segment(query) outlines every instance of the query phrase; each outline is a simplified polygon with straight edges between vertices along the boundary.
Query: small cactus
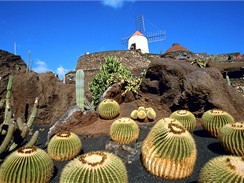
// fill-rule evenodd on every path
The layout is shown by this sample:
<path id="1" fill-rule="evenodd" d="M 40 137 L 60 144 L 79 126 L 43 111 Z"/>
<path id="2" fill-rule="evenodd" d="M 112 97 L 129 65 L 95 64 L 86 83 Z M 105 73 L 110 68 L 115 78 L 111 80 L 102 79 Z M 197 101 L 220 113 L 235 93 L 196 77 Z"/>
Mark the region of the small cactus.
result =
<path id="1" fill-rule="evenodd" d="M 134 120 L 136 120 L 138 117 L 137 113 L 138 115 L 138 110 L 133 110 L 130 115 L 130 117 Z"/>
<path id="2" fill-rule="evenodd" d="M 32 147 L 22 147 L 18 149 L 9 155 L 2 164 L 0 168 L 0 182 L 8 183 L 21 182 L 28 183 L 47 182 L 51 179 L 53 172 L 53 162 L 46 152 L 45 151 L 34 146 L 30 146 Z"/>
<path id="3" fill-rule="evenodd" d="M 230 124 L 234 123 L 234 118 L 228 113 L 222 110 L 218 109 L 213 109 L 205 112 L 202 116 L 202 124 L 203 128 L 209 132 L 213 137 L 217 137 L 219 132 L 219 129 L 223 127 L 226 124 Z"/>
<path id="4" fill-rule="evenodd" d="M 120 158 L 111 153 L 100 151 L 93 151 L 82 155 L 69 162 L 63 169 L 61 173 L 60 182 L 61 183 L 78 183 L 82 182 L 93 183 L 127 183 L 128 181 L 127 173 L 126 168 L 124 164 Z"/>
<path id="5" fill-rule="evenodd" d="M 192 132 L 196 126 L 196 119 L 194 115 L 189 111 L 185 110 L 178 110 L 174 112 L 170 115 L 170 119 L 171 118 L 175 119 L 182 123 L 183 126 L 190 132 Z"/>
<path id="6" fill-rule="evenodd" d="M 137 139 L 139 135 L 139 127 L 135 121 L 129 118 L 121 118 L 119 119 L 114 121 L 111 126 L 110 129 L 110 136 L 113 141 L 119 144 L 128 144 Z"/>
<path id="7" fill-rule="evenodd" d="M 212 182 L 217 183 L 243 183 L 244 181 L 244 169 L 243 171 L 244 163 L 244 157 L 223 155 L 225 156 L 219 156 L 212 159 L 207 162 L 200 171 L 199 178 L 199 183 L 208 183 Z"/>
<path id="8" fill-rule="evenodd" d="M 227 124 L 223 126 L 220 130 L 218 137 L 219 140 L 223 147 L 229 152 L 234 155 L 240 156 L 244 156 L 244 122 L 236 122 L 232 124 Z"/>
<path id="9" fill-rule="evenodd" d="M 149 120 L 154 120 L 156 117 L 156 113 L 153 108 L 149 107 L 150 108 L 146 108 L 146 115 Z"/>
<path id="10" fill-rule="evenodd" d="M 111 99 L 105 99 L 99 104 L 98 108 L 98 112 L 101 118 L 106 119 L 113 119 L 117 117 L 119 115 L 120 111 L 120 107 L 119 105 L 115 100 Z"/>
<path id="11" fill-rule="evenodd" d="M 76 102 L 77 106 L 81 108 L 82 111 L 84 111 L 84 100 L 85 96 L 84 91 L 84 71 L 81 69 L 80 69 L 76 71 L 76 83 L 75 81 L 76 85 Z"/>
<path id="12" fill-rule="evenodd" d="M 49 142 L 47 150 L 49 155 L 53 160 L 62 161 L 70 160 L 77 156 L 80 152 L 82 147 L 82 144 L 80 138 L 75 134 L 71 132 L 59 132 L 51 138 L 50 142 Z"/>
<path id="13" fill-rule="evenodd" d="M 142 160 L 145 167 L 149 172 L 156 176 L 166 179 L 180 179 L 185 178 L 191 175 L 193 171 L 195 165 L 196 157 L 197 152 L 195 142 L 193 138 L 190 133 L 184 128 L 180 122 L 174 119 L 168 118 L 163 118 L 157 122 L 151 130 L 146 138 L 143 142 L 142 147 Z"/>
<path id="14" fill-rule="evenodd" d="M 147 116 L 147 114 L 145 110 L 138 110 L 137 116 L 139 120 L 144 120 Z"/>

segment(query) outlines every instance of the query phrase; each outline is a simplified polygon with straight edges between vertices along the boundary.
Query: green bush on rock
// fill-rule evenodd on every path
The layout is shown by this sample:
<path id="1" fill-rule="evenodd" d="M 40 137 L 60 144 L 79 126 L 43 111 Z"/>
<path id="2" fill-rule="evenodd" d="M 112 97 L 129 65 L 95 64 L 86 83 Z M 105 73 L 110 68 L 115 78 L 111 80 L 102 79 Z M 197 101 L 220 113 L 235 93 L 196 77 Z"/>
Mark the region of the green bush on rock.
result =
<path id="1" fill-rule="evenodd" d="M 142 157 L 143 163 L 146 169 L 151 173 L 156 176 L 167 179 L 180 179 L 185 178 L 191 175 L 193 171 L 195 165 L 196 157 L 197 152 L 195 142 L 193 138 L 190 133 L 184 128 L 180 122 L 174 119 L 168 118 L 163 118 L 157 122 L 151 130 L 146 138 L 143 142 L 142 149 Z"/>
<path id="2" fill-rule="evenodd" d="M 45 151 L 34 146 L 30 146 L 32 147 L 22 147 L 18 149 L 6 157 L 5 161 L 2 164 L 0 168 L 0 182 L 7 183 L 15 183 L 19 182 L 28 183 L 47 183 L 51 179 L 53 172 L 53 162 L 46 152 Z"/>
<path id="3" fill-rule="evenodd" d="M 60 182 L 61 183 L 79 183 L 83 182 L 88 183 L 127 183 L 128 181 L 127 172 L 126 168 L 124 164 L 120 158 L 111 153 L 106 152 L 102 151 L 93 151 L 80 156 L 69 162 L 63 169 L 61 173 Z"/>

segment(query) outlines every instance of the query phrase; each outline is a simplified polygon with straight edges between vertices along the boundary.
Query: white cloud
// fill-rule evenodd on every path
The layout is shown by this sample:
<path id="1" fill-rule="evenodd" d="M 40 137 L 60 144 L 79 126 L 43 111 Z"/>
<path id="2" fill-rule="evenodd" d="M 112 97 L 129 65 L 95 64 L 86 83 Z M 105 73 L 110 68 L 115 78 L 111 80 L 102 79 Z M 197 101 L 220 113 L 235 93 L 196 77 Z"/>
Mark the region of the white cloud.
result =
<path id="1" fill-rule="evenodd" d="M 123 6 L 124 2 L 128 1 L 129 2 L 133 2 L 136 0 L 102 0 L 102 3 L 107 6 L 109 6 L 113 8 L 121 8 Z"/>
<path id="2" fill-rule="evenodd" d="M 32 69 L 36 72 L 39 73 L 44 73 L 51 70 L 48 69 L 48 68 L 47 64 L 43 61 L 39 60 L 36 62 L 35 63 L 37 66 L 34 68 Z"/>
<path id="3" fill-rule="evenodd" d="M 59 78 L 62 79 L 63 79 L 64 75 L 70 70 L 63 68 L 63 66 L 59 66 L 56 71 L 56 73 L 57 73 Z"/>

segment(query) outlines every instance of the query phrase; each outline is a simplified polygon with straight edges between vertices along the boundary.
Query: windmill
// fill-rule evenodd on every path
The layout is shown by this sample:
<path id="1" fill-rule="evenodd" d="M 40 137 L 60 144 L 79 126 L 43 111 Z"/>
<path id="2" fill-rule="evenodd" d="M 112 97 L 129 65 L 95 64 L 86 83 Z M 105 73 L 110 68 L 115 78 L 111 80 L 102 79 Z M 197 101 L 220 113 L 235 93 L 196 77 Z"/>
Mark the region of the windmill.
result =
<path id="1" fill-rule="evenodd" d="M 166 30 L 160 30 L 156 27 L 155 26 L 153 27 L 157 29 L 157 31 L 151 32 L 146 32 L 145 25 L 145 20 L 142 13 L 141 15 L 136 16 L 136 31 L 132 36 L 126 37 L 121 39 L 121 43 L 123 47 L 123 48 L 127 48 L 130 50 L 139 50 L 143 53 L 149 53 L 148 41 L 149 42 L 157 42 L 162 41 L 165 39 L 166 35 Z"/>

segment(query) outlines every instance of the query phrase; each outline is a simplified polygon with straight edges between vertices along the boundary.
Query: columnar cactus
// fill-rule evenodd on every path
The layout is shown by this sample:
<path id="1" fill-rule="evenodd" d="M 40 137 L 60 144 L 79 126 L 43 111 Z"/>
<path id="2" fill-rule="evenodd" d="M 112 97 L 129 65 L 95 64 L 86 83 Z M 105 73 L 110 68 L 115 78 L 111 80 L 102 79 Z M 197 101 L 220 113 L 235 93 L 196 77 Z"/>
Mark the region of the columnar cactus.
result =
<path id="1" fill-rule="evenodd" d="M 143 163 L 147 170 L 154 175 L 166 179 L 180 179 L 185 178 L 191 175 L 193 171 L 196 159 L 197 152 L 195 142 L 193 138 L 190 133 L 184 128 L 180 122 L 174 119 L 168 118 L 163 118 L 157 122 L 151 130 L 146 138 L 143 142 L 142 149 L 142 157 Z"/>
<path id="2" fill-rule="evenodd" d="M 213 137 L 217 137 L 219 132 L 219 129 L 225 125 L 226 124 L 230 124 L 234 123 L 234 118 L 228 113 L 222 110 L 218 109 L 213 109 L 205 112 L 202 116 L 202 124 L 203 128 L 209 132 Z"/>
<path id="3" fill-rule="evenodd" d="M 199 183 L 207 183 L 211 182 L 218 183 L 239 183 L 244 182 L 244 168 L 243 170 L 244 164 L 244 157 L 236 156 L 229 156 L 225 155 L 223 156 L 219 156 L 212 159 L 207 162 L 203 167 L 200 172 L 199 177 Z"/>
<path id="4" fill-rule="evenodd" d="M 9 112 L 10 108 L 10 103 L 11 93 L 13 81 L 13 77 L 14 79 L 13 75 L 9 75 L 8 83 L 7 88 L 6 99 L 6 103 L 4 104 L 6 104 L 4 117 L 5 121 L 4 119 L 4 124 L 5 124 L 7 123 L 6 118 L 7 120 L 7 115 L 8 115 L 10 111 Z"/>
<path id="5" fill-rule="evenodd" d="M 244 156 L 244 121 L 242 122 L 236 122 L 232 124 L 227 124 L 223 126 L 220 130 L 218 137 L 219 140 L 223 147 L 229 152 L 234 155 L 240 156 Z"/>
<path id="6" fill-rule="evenodd" d="M 61 173 L 60 182 L 61 183 L 78 183 L 82 182 L 93 183 L 127 183 L 128 181 L 126 168 L 124 164 L 121 159 L 113 154 L 107 152 L 99 151 L 93 151 L 95 152 L 90 152 L 82 155 L 69 162 L 63 169 Z"/>
<path id="7" fill-rule="evenodd" d="M 111 126 L 110 129 L 110 136 L 113 141 L 119 144 L 128 144 L 137 139 L 139 135 L 139 127 L 135 121 L 129 118 L 124 117 L 126 118 L 121 118 L 114 121 Z"/>
<path id="8" fill-rule="evenodd" d="M 182 123 L 183 126 L 190 132 L 192 132 L 196 126 L 196 119 L 194 115 L 189 111 L 185 110 L 178 110 L 174 112 L 170 115 L 170 119 L 171 118 L 175 119 Z"/>
<path id="9" fill-rule="evenodd" d="M 77 156 L 80 152 L 82 147 L 82 144 L 80 138 L 75 134 L 71 132 L 67 132 L 67 131 L 65 132 L 60 132 L 54 135 L 49 142 L 47 150 L 49 155 L 53 160 L 62 161 L 70 160 Z"/>
<path id="10" fill-rule="evenodd" d="M 77 106 L 81 108 L 82 111 L 84 111 L 84 100 L 85 96 L 84 91 L 84 74 L 83 70 L 80 69 L 76 71 L 76 102 Z"/>
<path id="11" fill-rule="evenodd" d="M 103 99 L 105 100 L 101 101 L 98 107 L 98 112 L 101 118 L 106 119 L 113 119 L 117 117 L 119 115 L 120 111 L 120 107 L 119 105 L 115 100 L 111 99 Z"/>
<path id="12" fill-rule="evenodd" d="M 19 182 L 30 183 L 35 183 L 40 182 L 44 183 L 49 182 L 52 176 L 53 172 L 53 163 L 51 159 L 45 151 L 34 146 L 30 146 L 32 147 L 22 147 L 18 149 L 9 155 L 2 164 L 0 168 L 0 182 L 9 183 Z"/>

